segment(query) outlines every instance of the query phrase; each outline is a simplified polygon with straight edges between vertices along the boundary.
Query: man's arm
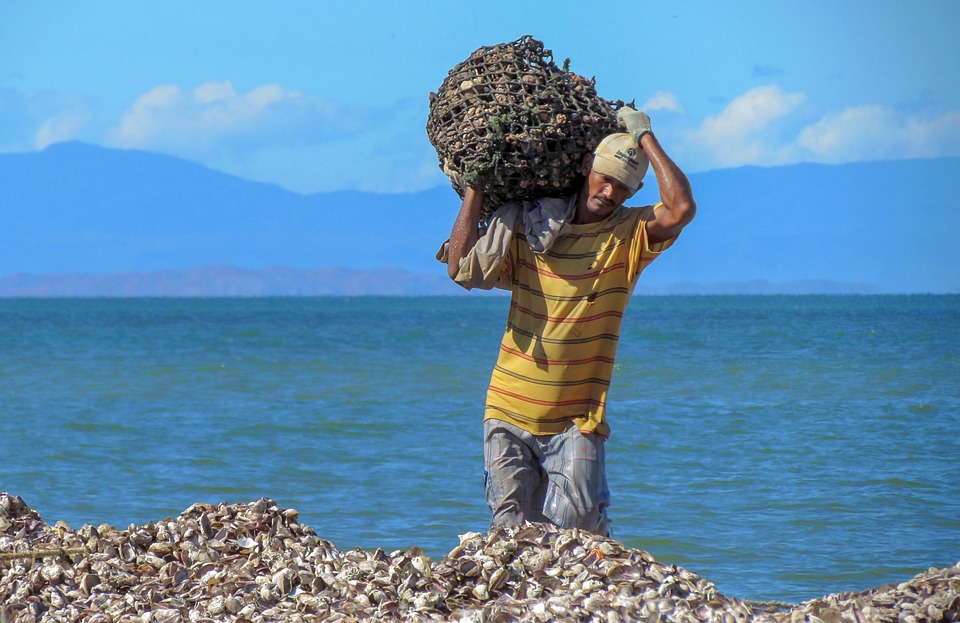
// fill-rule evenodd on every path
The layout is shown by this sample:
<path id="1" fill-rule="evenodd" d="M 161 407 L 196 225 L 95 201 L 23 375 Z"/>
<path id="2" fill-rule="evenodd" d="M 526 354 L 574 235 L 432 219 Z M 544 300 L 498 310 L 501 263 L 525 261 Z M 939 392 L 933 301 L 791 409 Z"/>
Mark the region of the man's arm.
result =
<path id="1" fill-rule="evenodd" d="M 460 266 L 460 261 L 476 244 L 479 237 L 478 229 L 484 201 L 484 191 L 467 187 L 464 196 L 460 211 L 454 223 L 450 237 L 447 262 L 448 268 L 448 274 L 452 280 L 457 276 Z"/>
<path id="2" fill-rule="evenodd" d="M 685 175 L 665 152 L 652 132 L 649 116 L 626 105 L 617 112 L 618 121 L 633 136 L 648 158 L 656 176 L 660 190 L 662 207 L 656 211 L 654 220 L 647 223 L 646 228 L 649 242 L 653 244 L 665 241 L 677 236 L 681 231 L 695 216 L 696 208 L 689 182 Z"/>
<path id="3" fill-rule="evenodd" d="M 686 176 L 665 152 L 653 134 L 647 130 L 640 138 L 640 145 L 649 159 L 657 179 L 661 196 L 662 206 L 656 210 L 654 220 L 647 223 L 646 227 L 649 243 L 654 244 L 676 237 L 694 217 L 696 213 L 696 205 L 693 198 L 690 184 Z"/>

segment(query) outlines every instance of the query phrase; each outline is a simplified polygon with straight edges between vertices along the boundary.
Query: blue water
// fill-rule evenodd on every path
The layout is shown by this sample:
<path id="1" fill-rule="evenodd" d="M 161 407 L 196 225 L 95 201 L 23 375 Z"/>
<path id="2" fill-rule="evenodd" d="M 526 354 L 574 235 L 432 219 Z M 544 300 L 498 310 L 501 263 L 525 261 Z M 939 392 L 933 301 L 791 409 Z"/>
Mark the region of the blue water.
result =
<path id="1" fill-rule="evenodd" d="M 483 502 L 480 421 L 485 390 L 506 316 L 506 297 L 130 299 L 0 299 L 0 489 L 20 495 L 47 520 L 126 526 L 177 515 L 194 502 L 248 502 L 264 496 L 301 511 L 301 520 L 342 550 L 419 547 L 438 558 L 458 543 L 457 534 L 485 530 L 489 516 Z M 960 296 L 732 296 L 670 297 L 636 296 L 626 316 L 609 408 L 613 435 L 607 446 L 614 535 L 630 547 L 649 550 L 660 562 L 676 562 L 712 581 L 725 594 L 743 598 L 800 601 L 843 590 L 864 590 L 960 560 Z"/>

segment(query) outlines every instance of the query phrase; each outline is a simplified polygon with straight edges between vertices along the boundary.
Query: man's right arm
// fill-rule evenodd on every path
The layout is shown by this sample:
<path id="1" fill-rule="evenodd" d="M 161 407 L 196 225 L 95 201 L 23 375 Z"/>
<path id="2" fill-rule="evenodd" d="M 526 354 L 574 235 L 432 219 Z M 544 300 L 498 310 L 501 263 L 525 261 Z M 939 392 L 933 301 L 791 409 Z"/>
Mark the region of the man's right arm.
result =
<path id="1" fill-rule="evenodd" d="M 450 279 L 456 278 L 460 268 L 460 261 L 476 244 L 479 237 L 479 226 L 484 200 L 484 191 L 466 187 L 461 208 L 452 228 L 448 249 L 447 263 Z"/>

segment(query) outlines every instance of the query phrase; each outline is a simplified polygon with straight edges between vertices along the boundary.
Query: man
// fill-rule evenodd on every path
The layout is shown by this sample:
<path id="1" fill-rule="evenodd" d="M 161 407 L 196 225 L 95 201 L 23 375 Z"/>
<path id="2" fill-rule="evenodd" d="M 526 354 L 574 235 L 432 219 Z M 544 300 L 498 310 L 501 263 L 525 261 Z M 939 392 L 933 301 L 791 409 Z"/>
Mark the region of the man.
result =
<path id="1" fill-rule="evenodd" d="M 482 239 L 478 227 L 485 193 L 468 187 L 451 233 L 446 258 L 449 276 L 466 288 L 507 285 L 513 292 L 508 321 L 487 394 L 484 424 L 485 495 L 492 514 L 491 527 L 516 525 L 524 521 L 548 522 L 562 528 L 578 527 L 604 536 L 609 534 L 604 442 L 611 432 L 604 413 L 623 313 L 639 275 L 662 251 L 669 247 L 694 216 L 696 208 L 687 178 L 665 152 L 650 129 L 649 116 L 625 106 L 617 116 L 627 131 L 606 137 L 594 152 L 584 155 L 580 167 L 585 179 L 579 192 L 568 200 L 501 207 L 492 220 L 502 217 L 510 224 L 506 237 L 492 225 Z M 623 205 L 641 186 L 649 162 L 660 186 L 661 202 L 654 206 L 628 208 Z M 520 214 L 528 215 L 538 210 L 548 213 L 547 224 L 524 222 L 528 236 L 521 235 Z"/>

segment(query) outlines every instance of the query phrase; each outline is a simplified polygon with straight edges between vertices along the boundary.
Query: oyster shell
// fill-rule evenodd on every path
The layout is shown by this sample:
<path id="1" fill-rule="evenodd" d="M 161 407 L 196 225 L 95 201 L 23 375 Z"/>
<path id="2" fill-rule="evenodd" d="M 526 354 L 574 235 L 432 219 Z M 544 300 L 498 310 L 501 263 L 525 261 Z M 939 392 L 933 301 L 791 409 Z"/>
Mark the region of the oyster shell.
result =
<path id="1" fill-rule="evenodd" d="M 658 563 L 648 552 L 627 549 L 617 541 L 578 531 L 533 524 L 460 536 L 460 544 L 440 560 L 432 561 L 418 548 L 386 554 L 382 550 L 342 552 L 296 521 L 298 515 L 266 498 L 247 504 L 193 505 L 178 517 L 120 530 L 106 525 L 73 530 L 61 521 L 50 527 L 18 497 L 0 492 L 0 622 L 61 621 L 167 623 L 221 620 L 266 623 L 285 621 L 607 621 L 772 622 L 960 621 L 960 564 L 944 569 L 930 569 L 907 581 L 857 593 L 840 593 L 797 604 L 757 603 L 721 595 L 713 584 L 685 568 Z"/>

